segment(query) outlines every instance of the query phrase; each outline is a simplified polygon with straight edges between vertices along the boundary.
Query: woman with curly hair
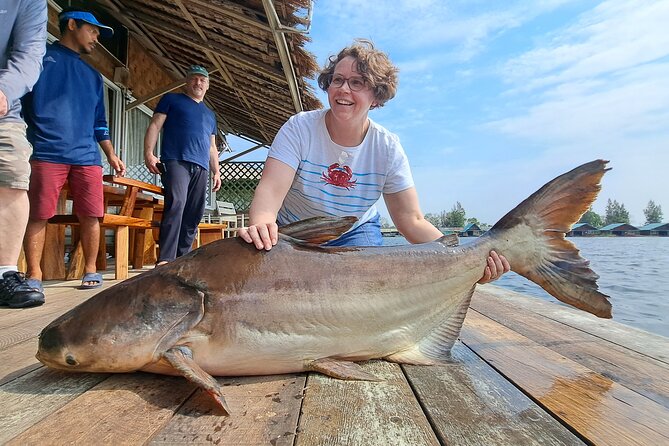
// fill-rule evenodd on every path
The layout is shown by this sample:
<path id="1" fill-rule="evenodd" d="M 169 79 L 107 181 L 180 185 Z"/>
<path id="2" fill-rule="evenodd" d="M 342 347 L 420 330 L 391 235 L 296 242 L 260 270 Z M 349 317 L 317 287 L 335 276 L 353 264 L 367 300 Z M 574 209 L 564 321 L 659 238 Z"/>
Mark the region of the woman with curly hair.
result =
<path id="1" fill-rule="evenodd" d="M 326 245 L 331 246 L 373 246 L 382 244 L 379 216 L 375 203 L 382 195 L 395 226 L 410 243 L 426 243 L 442 237 L 442 233 L 423 217 L 406 155 L 398 137 L 367 117 L 370 110 L 382 106 L 396 95 L 398 70 L 385 53 L 376 49 L 371 41 L 361 39 L 332 56 L 318 78 L 318 84 L 328 95 L 329 108 L 299 113 L 291 117 L 282 127 L 272 143 L 261 179 L 250 207 L 249 226 L 238 231 L 239 236 L 259 249 L 269 250 L 277 243 L 279 226 L 314 216 L 354 216 L 359 219 L 350 230 Z M 507 260 L 492 251 L 481 282 L 494 280 L 510 269 Z"/>

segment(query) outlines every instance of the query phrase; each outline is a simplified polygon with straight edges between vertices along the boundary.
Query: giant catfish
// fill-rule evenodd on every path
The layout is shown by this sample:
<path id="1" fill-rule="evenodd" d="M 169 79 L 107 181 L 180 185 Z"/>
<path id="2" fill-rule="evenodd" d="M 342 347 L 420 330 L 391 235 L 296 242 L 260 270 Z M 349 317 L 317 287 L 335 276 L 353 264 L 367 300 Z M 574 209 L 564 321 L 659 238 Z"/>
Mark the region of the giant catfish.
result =
<path id="1" fill-rule="evenodd" d="M 513 271 L 533 281 L 561 301 L 601 317 L 611 318 L 611 307 L 606 295 L 598 292 L 597 276 L 565 235 L 596 198 L 608 162 L 597 159 L 554 179 L 517 206 L 475 242 L 459 247 L 449 235 L 427 244 L 389 247 L 319 247 L 321 243 L 338 235 L 352 224 L 352 218 L 306 220 L 283 228 L 277 245 L 269 251 L 260 250 L 238 238 L 225 239 L 203 246 L 167 265 L 142 274 L 104 290 L 52 322 L 40 334 L 37 358 L 48 366 L 64 370 L 98 372 L 130 372 L 139 370 L 186 377 L 208 391 L 227 414 L 228 409 L 215 376 L 264 375 L 315 370 L 333 377 L 347 379 L 376 379 L 354 362 L 376 358 L 399 363 L 431 365 L 446 361 L 458 336 L 474 290 L 492 249 L 508 258 Z"/>

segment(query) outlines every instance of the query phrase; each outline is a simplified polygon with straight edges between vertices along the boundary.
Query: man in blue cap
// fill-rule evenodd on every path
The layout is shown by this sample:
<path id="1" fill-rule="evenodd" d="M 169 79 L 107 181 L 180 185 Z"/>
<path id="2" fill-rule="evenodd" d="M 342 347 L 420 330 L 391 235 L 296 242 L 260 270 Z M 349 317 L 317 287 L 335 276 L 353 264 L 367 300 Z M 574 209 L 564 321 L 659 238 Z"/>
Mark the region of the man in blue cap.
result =
<path id="1" fill-rule="evenodd" d="M 193 65 L 188 68 L 185 93 L 169 93 L 163 96 L 156 107 L 145 136 L 144 145 L 145 164 L 151 173 L 160 174 L 165 191 L 165 203 L 159 236 L 160 253 L 157 265 L 161 265 L 189 252 L 205 209 L 207 187 L 209 183 L 209 169 L 213 176 L 213 191 L 217 191 L 221 186 L 221 182 L 215 138 L 217 127 L 215 114 L 202 102 L 209 87 L 209 73 L 203 66 Z M 158 167 L 159 159 L 153 154 L 161 128 L 163 132 L 161 154 L 163 171 Z"/>
<path id="2" fill-rule="evenodd" d="M 111 141 L 105 113 L 103 79 L 97 71 L 81 59 L 80 54 L 89 54 L 95 49 L 100 35 L 109 36 L 113 34 L 112 28 L 101 24 L 91 12 L 68 7 L 59 14 L 60 41 L 48 46 L 43 61 L 43 70 L 32 92 L 23 98 L 24 117 L 28 126 L 28 138 L 33 147 L 29 193 L 30 215 L 24 240 L 28 281 L 37 287 L 41 286 L 42 273 L 40 265 L 44 245 L 47 220 L 56 214 L 58 198 L 64 184 L 67 180 L 79 221 L 85 266 L 82 288 L 93 288 L 102 285 L 102 276 L 95 270 L 100 236 L 99 220 L 104 214 L 101 154 L 97 145 L 101 147 L 111 167 L 120 175 L 125 175 L 125 165 L 116 155 Z"/>

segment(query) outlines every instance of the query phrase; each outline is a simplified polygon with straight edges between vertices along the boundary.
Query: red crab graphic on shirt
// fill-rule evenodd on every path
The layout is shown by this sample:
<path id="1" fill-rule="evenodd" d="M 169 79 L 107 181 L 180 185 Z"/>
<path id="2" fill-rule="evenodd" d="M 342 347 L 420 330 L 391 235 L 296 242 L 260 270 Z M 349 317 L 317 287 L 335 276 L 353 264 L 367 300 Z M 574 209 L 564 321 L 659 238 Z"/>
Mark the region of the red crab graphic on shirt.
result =
<path id="1" fill-rule="evenodd" d="M 346 165 L 342 166 L 338 163 L 333 163 L 328 168 L 327 172 L 323 172 L 321 178 L 326 184 L 330 184 L 338 187 L 342 187 L 348 190 L 354 188 L 357 180 L 351 180 L 352 176 L 352 171 L 350 167 Z"/>

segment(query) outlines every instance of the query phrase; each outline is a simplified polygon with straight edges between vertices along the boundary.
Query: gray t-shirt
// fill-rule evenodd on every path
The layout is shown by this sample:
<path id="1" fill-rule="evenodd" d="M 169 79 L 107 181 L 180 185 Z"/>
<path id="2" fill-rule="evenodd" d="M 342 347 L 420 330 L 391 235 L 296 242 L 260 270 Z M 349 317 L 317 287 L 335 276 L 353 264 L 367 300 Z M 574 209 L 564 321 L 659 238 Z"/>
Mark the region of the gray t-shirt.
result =
<path id="1" fill-rule="evenodd" d="M 42 68 L 42 59 L 45 53 L 46 45 L 47 1 L 30 0 L 13 0 L 0 4 L 0 89 L 7 98 L 9 109 L 8 113 L 0 118 L 0 122 L 23 122 L 20 115 L 21 107 L 20 98 L 32 89 L 38 78 Z"/>
<path id="2" fill-rule="evenodd" d="M 331 140 L 325 124 L 326 109 L 295 114 L 283 125 L 274 140 L 268 155 L 292 167 L 296 172 L 293 182 L 278 214 L 278 224 L 283 225 L 313 216 L 358 216 L 357 226 L 377 215 L 375 204 L 382 194 L 399 192 L 414 186 L 407 158 L 397 136 L 372 121 L 362 143 L 355 147 L 340 146 Z"/>

